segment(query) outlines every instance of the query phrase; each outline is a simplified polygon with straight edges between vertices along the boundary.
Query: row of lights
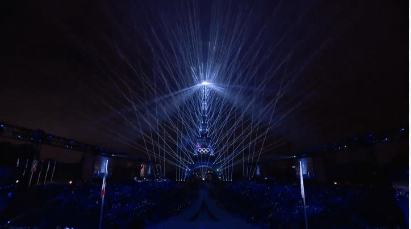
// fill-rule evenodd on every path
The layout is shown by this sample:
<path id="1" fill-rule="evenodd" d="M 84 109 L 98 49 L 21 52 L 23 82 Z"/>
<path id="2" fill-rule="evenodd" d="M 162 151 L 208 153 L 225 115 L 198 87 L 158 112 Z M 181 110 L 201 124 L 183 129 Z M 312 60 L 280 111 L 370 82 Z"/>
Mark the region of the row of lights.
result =
<path id="1" fill-rule="evenodd" d="M 334 150 L 342 150 L 343 148 L 347 148 L 347 140 L 344 140 L 343 143 L 345 144 L 341 144 L 333 143 L 332 145 L 334 146 Z M 312 148 L 304 150 L 304 154 L 305 153 L 309 151 L 313 151 L 313 149 L 318 149 L 321 147 L 314 147 L 316 148 Z M 370 138 L 374 135 L 370 134 L 368 135 L 367 135 L 363 138 Z M 322 146 L 324 147 L 322 148 L 327 148 L 330 144 L 326 144 Z M 385 137 L 383 141 L 387 141 L 390 139 L 386 137 Z M 356 137 L 354 139 L 355 141 L 359 141 L 357 140 L 360 138 Z M 405 129 L 405 128 L 401 128 L 401 132 L 406 130 Z M 373 142 L 374 143 L 376 143 L 375 139 Z M 292 156 L 295 157 L 297 156 Z M 378 140 L 377 141 L 378 143 Z M 341 146 L 338 146 L 339 145 Z"/>

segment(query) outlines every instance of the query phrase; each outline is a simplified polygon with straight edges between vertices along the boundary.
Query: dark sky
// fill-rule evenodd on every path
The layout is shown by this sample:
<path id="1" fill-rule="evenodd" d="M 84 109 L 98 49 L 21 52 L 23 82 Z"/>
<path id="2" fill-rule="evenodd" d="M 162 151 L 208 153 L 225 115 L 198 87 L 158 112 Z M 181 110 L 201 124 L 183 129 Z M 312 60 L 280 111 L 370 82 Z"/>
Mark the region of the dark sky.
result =
<path id="1" fill-rule="evenodd" d="M 105 90 L 105 82 L 99 72 L 103 68 L 119 68 L 124 65 L 114 47 L 118 45 L 127 51 L 126 55 L 144 63 L 149 55 L 143 42 L 144 38 L 149 39 L 140 33 L 132 20 L 127 20 L 132 12 L 123 1 L 114 3 L 95 1 L 13 1 L 7 5 L 2 5 L 0 47 L 1 52 L 0 113 L 0 121 L 29 128 L 42 129 L 50 133 L 88 143 L 133 152 L 133 150 L 114 139 L 108 130 L 98 123 L 112 123 L 113 113 L 102 106 L 100 101 L 110 97 L 110 91 Z M 408 7 L 407 1 L 343 1 L 333 4 L 322 1 L 313 1 L 314 7 L 305 22 L 308 27 L 333 19 L 333 21 L 316 32 L 318 39 L 331 41 L 310 64 L 304 73 L 305 80 L 295 84 L 293 94 L 310 82 L 315 82 L 307 101 L 299 110 L 289 116 L 283 129 L 292 129 L 300 133 L 298 138 L 290 140 L 295 149 L 313 146 L 355 136 L 407 125 L 408 119 Z M 126 133 L 130 130 L 122 124 L 113 129 Z M 288 11 L 284 10 L 279 15 L 287 16 Z M 340 8 L 338 15 L 330 15 Z M 317 15 L 315 7 L 323 13 Z M 312 46 L 317 45 L 313 39 Z"/>

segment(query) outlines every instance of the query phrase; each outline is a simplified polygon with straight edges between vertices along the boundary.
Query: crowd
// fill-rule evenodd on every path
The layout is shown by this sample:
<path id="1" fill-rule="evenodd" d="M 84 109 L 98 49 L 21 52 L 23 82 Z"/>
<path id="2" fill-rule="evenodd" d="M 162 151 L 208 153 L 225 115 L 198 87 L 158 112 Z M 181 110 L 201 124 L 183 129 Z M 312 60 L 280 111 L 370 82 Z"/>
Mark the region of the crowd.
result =
<path id="1" fill-rule="evenodd" d="M 360 187 L 332 185 L 307 184 L 305 189 L 307 221 L 310 228 L 406 228 L 404 216 L 396 204 L 396 198 L 408 198 L 408 194 L 402 190 L 395 192 L 391 189 L 382 187 Z M 1 219 L 6 226 L 38 228 L 95 228 L 99 223 L 101 207 L 101 183 L 76 185 L 72 184 L 54 184 L 39 186 L 33 189 L 6 189 L 11 191 L 5 197 L 10 198 L 9 205 L 2 209 Z M 138 182 L 134 180 L 124 182 L 107 182 L 105 194 L 103 214 L 103 228 L 143 228 L 151 224 L 165 220 L 192 203 L 197 197 L 198 193 L 196 188 L 189 187 L 190 182 L 180 183 L 163 180 Z M 208 186 L 210 196 L 222 207 L 231 212 L 262 228 L 300 228 L 304 227 L 305 222 L 303 201 L 299 184 L 284 184 L 269 182 L 240 181 L 227 183 L 223 182 Z"/>
<path id="2" fill-rule="evenodd" d="M 393 192 L 386 192 L 380 187 L 347 187 L 335 185 L 331 186 L 317 185 L 305 186 L 306 210 L 309 228 L 406 228 L 404 216 L 395 203 Z M 246 218 L 248 222 L 267 228 L 300 228 L 304 226 L 305 222 L 303 201 L 299 184 L 256 183 L 258 182 L 241 181 L 225 184 L 210 191 L 213 199 L 222 207 L 233 213 Z"/>
<path id="3" fill-rule="evenodd" d="M 10 225 L 49 228 L 63 227 L 74 228 L 96 228 L 99 222 L 101 207 L 101 185 L 96 184 L 68 185 L 46 185 L 38 187 L 30 193 L 25 193 L 25 198 L 20 198 L 18 193 L 12 193 L 15 197 L 13 205 L 3 210 L 2 215 L 2 219 Z M 150 224 L 164 220 L 188 205 L 196 198 L 196 193 L 186 188 L 184 184 L 167 181 L 159 181 L 137 182 L 133 180 L 129 182 L 117 183 L 107 183 L 105 194 L 103 214 L 103 228 L 142 228 Z"/>

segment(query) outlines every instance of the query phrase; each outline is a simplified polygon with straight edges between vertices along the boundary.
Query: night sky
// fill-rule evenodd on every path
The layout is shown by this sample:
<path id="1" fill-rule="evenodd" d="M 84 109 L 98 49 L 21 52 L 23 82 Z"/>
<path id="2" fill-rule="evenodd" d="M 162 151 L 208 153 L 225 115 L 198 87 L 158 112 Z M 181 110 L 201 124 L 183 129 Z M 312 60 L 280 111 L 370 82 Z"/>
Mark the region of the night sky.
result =
<path id="1" fill-rule="evenodd" d="M 112 119 L 116 115 L 104 106 L 102 101 L 112 104 L 110 92 L 106 87 L 109 83 L 101 74 L 102 69 L 120 69 L 124 64 L 115 46 L 127 51 L 123 54 L 150 67 L 149 49 L 143 42 L 144 34 L 139 32 L 139 25 L 127 18 L 132 12 L 126 1 L 41 1 L 12 1 L 1 7 L 1 21 L 0 50 L 1 55 L 0 108 L 0 121 L 28 128 L 39 129 L 60 136 L 122 151 L 135 152 L 111 136 L 104 126 L 108 123 L 117 131 L 126 134 L 132 130 Z M 280 128 L 283 136 L 289 129 L 300 133 L 297 138 L 289 139 L 294 149 L 302 148 L 408 125 L 408 5 L 406 1 L 340 1 L 334 4 L 323 1 L 310 1 L 311 10 L 304 22 L 308 28 L 315 28 L 315 23 L 329 22 L 318 31 L 306 48 L 318 46 L 315 41 L 329 41 L 303 73 L 300 81 L 296 82 L 290 94 L 307 93 L 303 105 L 289 116 Z M 286 17 L 292 3 L 278 14 Z M 299 90 L 306 87 L 310 82 L 314 84 L 307 90 Z M 123 109 L 117 102 L 116 109 Z M 138 83 L 138 77 L 131 77 Z"/>

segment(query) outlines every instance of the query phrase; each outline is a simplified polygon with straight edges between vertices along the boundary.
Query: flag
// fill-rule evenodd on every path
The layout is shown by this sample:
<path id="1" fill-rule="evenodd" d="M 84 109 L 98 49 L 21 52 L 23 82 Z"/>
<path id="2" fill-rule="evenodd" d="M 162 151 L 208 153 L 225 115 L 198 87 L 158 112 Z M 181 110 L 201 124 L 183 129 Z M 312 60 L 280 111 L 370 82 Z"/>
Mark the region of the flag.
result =
<path id="1" fill-rule="evenodd" d="M 33 160 L 31 170 L 31 174 L 29 182 L 29 185 L 28 186 L 30 187 L 33 174 L 36 170 L 37 164 L 37 160 Z"/>
<path id="2" fill-rule="evenodd" d="M 105 174 L 104 174 L 102 186 L 101 191 L 101 198 L 103 198 L 105 194 L 106 181 L 106 177 L 108 172 L 108 160 L 106 160 L 105 169 Z"/>
<path id="3" fill-rule="evenodd" d="M 303 174 L 302 166 L 302 162 L 300 160 L 300 179 L 301 189 L 301 193 L 304 205 L 304 209 L 305 223 L 305 228 L 308 229 L 308 223 L 306 209 L 305 195 L 304 191 Z"/>
<path id="4" fill-rule="evenodd" d="M 31 171 L 34 172 L 36 171 L 37 163 L 38 161 L 37 160 L 33 160 Z"/>
<path id="5" fill-rule="evenodd" d="M 302 164 L 300 160 L 300 176 L 301 192 L 302 198 L 305 198 L 304 187 L 303 179 L 303 175 Z"/>
<path id="6" fill-rule="evenodd" d="M 101 198 L 103 198 L 105 194 L 106 179 L 105 175 L 103 178 L 103 182 L 101 192 Z"/>
<path id="7" fill-rule="evenodd" d="M 102 200 L 101 203 L 100 221 L 99 225 L 99 229 L 101 229 L 102 225 L 103 209 L 104 203 L 104 199 L 106 183 L 106 178 L 108 171 L 108 160 L 106 160 L 105 171 L 102 184 L 101 195 Z"/>

